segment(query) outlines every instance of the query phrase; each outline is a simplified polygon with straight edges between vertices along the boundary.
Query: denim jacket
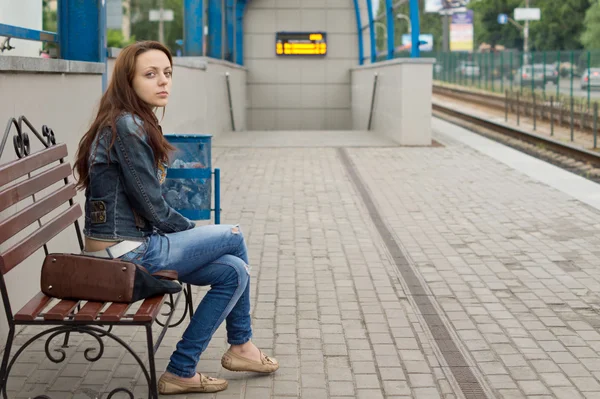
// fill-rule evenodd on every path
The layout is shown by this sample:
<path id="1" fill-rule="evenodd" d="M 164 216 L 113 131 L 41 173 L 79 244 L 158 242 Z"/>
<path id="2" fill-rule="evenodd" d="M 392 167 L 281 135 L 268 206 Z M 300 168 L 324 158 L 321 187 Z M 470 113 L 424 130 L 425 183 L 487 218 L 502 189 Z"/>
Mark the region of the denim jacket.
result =
<path id="1" fill-rule="evenodd" d="M 89 170 L 89 184 L 85 192 L 85 221 L 84 234 L 91 238 L 103 240 L 130 240 L 141 241 L 153 232 L 170 233 L 195 228 L 195 223 L 184 217 L 168 205 L 161 194 L 161 183 L 166 173 L 166 166 L 155 164 L 153 150 L 149 144 L 147 135 L 142 127 L 142 119 L 125 112 L 117 120 L 117 134 L 114 144 L 110 147 L 112 132 L 110 126 L 103 128 L 92 143 L 88 160 Z"/>

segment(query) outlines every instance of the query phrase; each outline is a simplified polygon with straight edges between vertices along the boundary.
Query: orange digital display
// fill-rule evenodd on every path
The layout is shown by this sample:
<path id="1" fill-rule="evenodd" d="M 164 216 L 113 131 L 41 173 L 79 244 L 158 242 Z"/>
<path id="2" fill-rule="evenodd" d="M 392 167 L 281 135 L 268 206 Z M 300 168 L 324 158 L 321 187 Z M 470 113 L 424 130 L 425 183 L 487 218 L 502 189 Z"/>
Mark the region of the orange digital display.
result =
<path id="1" fill-rule="evenodd" d="M 276 32 L 276 56 L 325 56 L 327 52 L 327 48 L 326 33 L 320 32 Z"/>

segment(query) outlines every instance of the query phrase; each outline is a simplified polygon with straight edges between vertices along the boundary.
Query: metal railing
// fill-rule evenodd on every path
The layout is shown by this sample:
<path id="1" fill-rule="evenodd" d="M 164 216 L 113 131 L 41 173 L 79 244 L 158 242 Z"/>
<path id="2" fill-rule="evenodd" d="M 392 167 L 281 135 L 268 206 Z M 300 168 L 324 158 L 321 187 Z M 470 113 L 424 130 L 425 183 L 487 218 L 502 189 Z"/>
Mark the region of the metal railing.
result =
<path id="1" fill-rule="evenodd" d="M 1 53 L 7 50 L 11 50 L 15 48 L 11 45 L 10 40 L 14 38 L 32 41 L 37 41 L 55 44 L 59 47 L 59 38 L 58 33 L 40 30 L 36 30 L 0 23 L 0 35 L 5 37 L 0 43 L 0 53 Z"/>
<path id="2" fill-rule="evenodd" d="M 566 102 L 570 102 L 570 98 L 584 102 L 587 108 L 591 110 L 593 102 L 600 100 L 600 90 L 597 94 L 594 89 L 600 89 L 600 51 L 575 50 L 571 51 L 550 51 L 525 53 L 516 51 L 477 53 L 459 53 L 445 52 L 422 54 L 436 59 L 433 72 L 434 80 L 492 92 L 503 93 L 507 90 L 534 93 L 545 99 L 551 95 Z"/>

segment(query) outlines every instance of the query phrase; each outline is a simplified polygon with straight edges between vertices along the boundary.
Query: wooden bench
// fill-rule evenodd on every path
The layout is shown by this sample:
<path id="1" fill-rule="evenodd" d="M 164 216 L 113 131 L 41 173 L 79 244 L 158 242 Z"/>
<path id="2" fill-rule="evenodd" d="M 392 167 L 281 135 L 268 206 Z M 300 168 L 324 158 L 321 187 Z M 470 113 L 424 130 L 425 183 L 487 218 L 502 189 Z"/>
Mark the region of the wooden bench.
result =
<path id="1" fill-rule="evenodd" d="M 9 121 L 0 145 L 0 157 L 10 134 L 14 129 L 13 143 L 18 159 L 0 165 L 0 246 L 12 239 L 18 241 L 0 252 L 0 289 L 9 327 L 5 350 L 0 371 L 0 388 L 3 398 L 7 399 L 7 381 L 15 361 L 30 344 L 46 336 L 45 352 L 49 359 L 56 363 L 65 361 L 65 351 L 57 350 L 62 355 L 52 355 L 49 350 L 50 341 L 61 334 L 65 335 L 63 346 L 68 344 L 70 333 L 81 333 L 93 337 L 99 346 L 95 351 L 88 349 L 83 353 L 88 361 L 98 361 L 104 352 L 103 336 L 115 340 L 133 356 L 141 368 L 149 386 L 148 399 L 158 399 L 154 356 L 168 328 L 180 324 L 188 312 L 191 318 L 193 312 L 190 285 L 175 296 L 159 296 L 146 299 L 133 311 L 129 312 L 131 304 L 52 299 L 40 292 L 15 313 L 12 308 L 4 276 L 43 247 L 45 254 L 49 253 L 47 245 L 51 239 L 74 225 L 79 247 L 83 249 L 83 241 L 77 218 L 82 217 L 82 209 L 73 200 L 76 194 L 75 185 L 69 181 L 71 166 L 65 160 L 68 154 L 66 144 L 57 144 L 52 130 L 43 125 L 41 136 L 23 116 Z M 148 357 L 148 368 L 132 348 L 111 331 L 113 326 L 143 326 L 146 330 Z M 49 327 L 38 333 L 19 348 L 11 358 L 11 353 L 16 327 L 27 325 Z M 46 148 L 30 154 L 29 136 L 23 130 L 23 122 Z M 170 322 L 182 293 L 186 302 L 184 314 L 178 322 Z M 28 198 L 34 199 L 29 205 L 21 205 L 16 213 L 5 215 L 8 208 Z M 164 322 L 156 320 L 164 303 L 170 306 Z M 127 388 L 118 388 L 108 393 L 107 399 L 119 392 L 126 393 L 133 399 L 133 393 Z M 162 328 L 155 340 L 152 333 L 152 324 L 157 321 Z M 41 196 L 37 193 L 50 187 L 58 183 L 59 188 Z M 51 213 L 56 216 L 42 223 L 41 218 Z M 38 395 L 39 399 L 48 397 Z"/>

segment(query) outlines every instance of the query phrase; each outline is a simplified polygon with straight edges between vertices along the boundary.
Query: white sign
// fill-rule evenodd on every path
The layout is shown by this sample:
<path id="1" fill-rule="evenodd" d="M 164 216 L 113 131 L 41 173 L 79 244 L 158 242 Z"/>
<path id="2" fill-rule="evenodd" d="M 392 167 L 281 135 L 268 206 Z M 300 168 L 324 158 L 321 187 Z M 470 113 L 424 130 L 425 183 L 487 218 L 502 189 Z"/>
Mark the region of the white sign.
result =
<path id="1" fill-rule="evenodd" d="M 426 0 L 425 3 L 425 10 L 424 8 L 425 13 L 438 13 L 443 9 L 443 5 L 442 0 Z"/>
<path id="2" fill-rule="evenodd" d="M 458 12 L 466 12 L 467 10 L 466 6 L 469 4 L 470 0 L 425 0 L 425 7 L 424 9 L 425 13 L 438 13 L 441 15 L 451 15 Z"/>
<path id="3" fill-rule="evenodd" d="M 514 11 L 514 19 L 518 21 L 531 20 L 529 21 L 536 20 L 540 20 L 541 18 L 541 12 L 539 8 L 516 8 Z"/>
<path id="4" fill-rule="evenodd" d="M 172 10 L 168 10 L 162 9 L 160 10 L 150 10 L 149 13 L 149 20 L 152 21 L 157 21 L 161 20 L 166 21 L 173 21 L 174 17 L 174 11 Z M 161 17 L 161 10 L 162 12 L 162 18 Z"/>

